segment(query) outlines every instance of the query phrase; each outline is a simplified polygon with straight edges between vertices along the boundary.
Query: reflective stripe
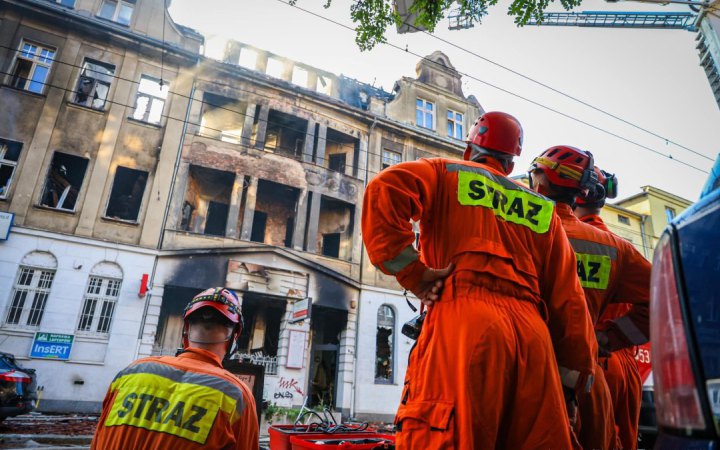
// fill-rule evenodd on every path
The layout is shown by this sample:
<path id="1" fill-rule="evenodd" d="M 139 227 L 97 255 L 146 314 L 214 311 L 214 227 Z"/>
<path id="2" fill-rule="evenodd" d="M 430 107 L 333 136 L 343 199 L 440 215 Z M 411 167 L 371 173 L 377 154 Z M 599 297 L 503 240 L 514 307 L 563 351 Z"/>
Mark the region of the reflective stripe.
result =
<path id="1" fill-rule="evenodd" d="M 399 272 L 412 263 L 418 259 L 418 252 L 410 245 L 402 250 L 396 257 L 388 261 L 382 263 L 383 267 L 391 274 L 395 274 Z"/>
<path id="2" fill-rule="evenodd" d="M 540 234 L 548 231 L 553 217 L 554 203 L 513 183 L 503 177 L 499 177 L 478 168 L 471 168 L 477 170 L 458 170 L 458 202 L 464 206 L 484 207 L 490 209 L 494 215 L 508 222 L 527 227 L 533 231 Z"/>
<path id="3" fill-rule="evenodd" d="M 150 374 L 162 377 L 177 383 L 192 384 L 209 388 L 216 390 L 232 399 L 237 403 L 235 408 L 240 415 L 244 409 L 244 404 L 243 391 L 237 386 L 224 379 L 211 375 L 187 371 L 164 364 L 152 362 L 144 362 L 130 366 L 117 374 L 113 381 L 113 385 L 121 378 L 129 375 L 138 374 Z"/>
<path id="4" fill-rule="evenodd" d="M 479 167 L 462 165 L 463 164 L 447 164 L 445 169 L 449 172 L 456 172 L 463 171 L 477 173 L 491 179 L 496 183 L 502 185 L 507 190 L 518 190 L 533 196 L 540 200 L 551 202 L 553 201 L 538 193 L 523 187 L 506 178 L 506 177 L 496 175 L 487 170 Z"/>
<path id="5" fill-rule="evenodd" d="M 600 255 L 580 253 L 576 253 L 578 277 L 583 288 L 588 288 L 605 290 L 608 286 L 612 264 L 610 257 L 606 255 Z"/>
<path id="6" fill-rule="evenodd" d="M 612 260 L 616 260 L 618 250 L 614 247 L 591 241 L 583 240 L 584 239 L 569 238 L 571 245 L 576 253 L 580 253 L 596 255 L 606 255 Z"/>
<path id="7" fill-rule="evenodd" d="M 640 345 L 648 342 L 648 338 L 637 326 L 629 316 L 623 316 L 613 321 L 616 326 L 625 336 L 633 345 Z"/>

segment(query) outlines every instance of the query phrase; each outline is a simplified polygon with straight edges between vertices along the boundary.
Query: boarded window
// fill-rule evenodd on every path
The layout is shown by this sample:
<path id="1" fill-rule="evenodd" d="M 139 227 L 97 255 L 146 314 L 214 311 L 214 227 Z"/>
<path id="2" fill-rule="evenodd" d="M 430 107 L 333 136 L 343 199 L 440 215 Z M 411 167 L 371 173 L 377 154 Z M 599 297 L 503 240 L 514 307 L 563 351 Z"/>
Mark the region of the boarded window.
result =
<path id="1" fill-rule="evenodd" d="M 137 221 L 142 200 L 148 176 L 148 172 L 122 167 L 118 167 L 115 174 L 115 178 L 111 192 L 106 212 L 106 217 L 113 218 L 135 222 Z"/>
<path id="2" fill-rule="evenodd" d="M 71 211 L 75 211 L 80 188 L 81 188 L 88 163 L 88 159 L 83 158 L 59 152 L 55 152 L 53 156 L 41 199 L 41 205 L 57 209 Z"/>

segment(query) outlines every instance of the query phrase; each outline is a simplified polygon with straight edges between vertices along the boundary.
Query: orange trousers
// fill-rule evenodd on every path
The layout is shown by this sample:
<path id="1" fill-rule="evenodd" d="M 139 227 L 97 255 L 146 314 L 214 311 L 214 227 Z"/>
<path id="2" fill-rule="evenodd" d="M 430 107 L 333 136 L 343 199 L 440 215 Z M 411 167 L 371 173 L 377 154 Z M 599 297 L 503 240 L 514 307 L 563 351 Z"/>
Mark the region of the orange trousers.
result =
<path id="1" fill-rule="evenodd" d="M 453 287 L 454 293 L 448 296 L 447 285 L 442 299 L 430 309 L 416 346 L 411 353 L 402 399 L 396 418 L 399 431 L 395 439 L 399 450 L 429 449 L 483 449 L 571 449 L 570 426 L 565 407 L 557 365 L 548 329 L 535 304 L 494 293 L 477 286 Z"/>
<path id="2" fill-rule="evenodd" d="M 590 393 L 578 394 L 578 419 L 575 431 L 579 442 L 584 450 L 613 450 L 619 447 L 614 419 L 612 398 L 603 371 L 598 367 L 595 371 L 595 378 Z"/>
<path id="3" fill-rule="evenodd" d="M 635 360 L 633 349 L 627 348 L 612 353 L 612 356 L 603 361 L 604 372 L 612 399 L 615 421 L 619 439 L 623 449 L 628 450 L 637 450 L 639 421 L 642 392 L 642 381 Z"/>

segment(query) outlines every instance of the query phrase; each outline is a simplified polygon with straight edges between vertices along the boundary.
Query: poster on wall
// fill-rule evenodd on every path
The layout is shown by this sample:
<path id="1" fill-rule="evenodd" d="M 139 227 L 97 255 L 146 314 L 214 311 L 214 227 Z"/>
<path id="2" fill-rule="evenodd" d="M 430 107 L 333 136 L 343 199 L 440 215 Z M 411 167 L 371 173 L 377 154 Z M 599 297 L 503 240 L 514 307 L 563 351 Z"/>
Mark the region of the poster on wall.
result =
<path id="1" fill-rule="evenodd" d="M 290 330 L 288 353 L 286 367 L 289 368 L 294 368 L 301 369 L 303 365 L 305 350 L 305 345 L 306 331 Z"/>

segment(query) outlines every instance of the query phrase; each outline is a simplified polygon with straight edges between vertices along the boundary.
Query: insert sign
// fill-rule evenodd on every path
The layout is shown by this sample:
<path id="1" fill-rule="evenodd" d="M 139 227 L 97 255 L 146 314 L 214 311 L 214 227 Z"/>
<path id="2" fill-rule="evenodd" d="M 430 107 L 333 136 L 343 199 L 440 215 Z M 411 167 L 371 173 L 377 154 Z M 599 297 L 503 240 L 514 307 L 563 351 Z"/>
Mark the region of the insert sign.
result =
<path id="1" fill-rule="evenodd" d="M 30 355 L 31 358 L 36 358 L 62 360 L 68 360 L 70 355 L 74 336 L 72 335 L 41 332 L 36 332 Z"/>

